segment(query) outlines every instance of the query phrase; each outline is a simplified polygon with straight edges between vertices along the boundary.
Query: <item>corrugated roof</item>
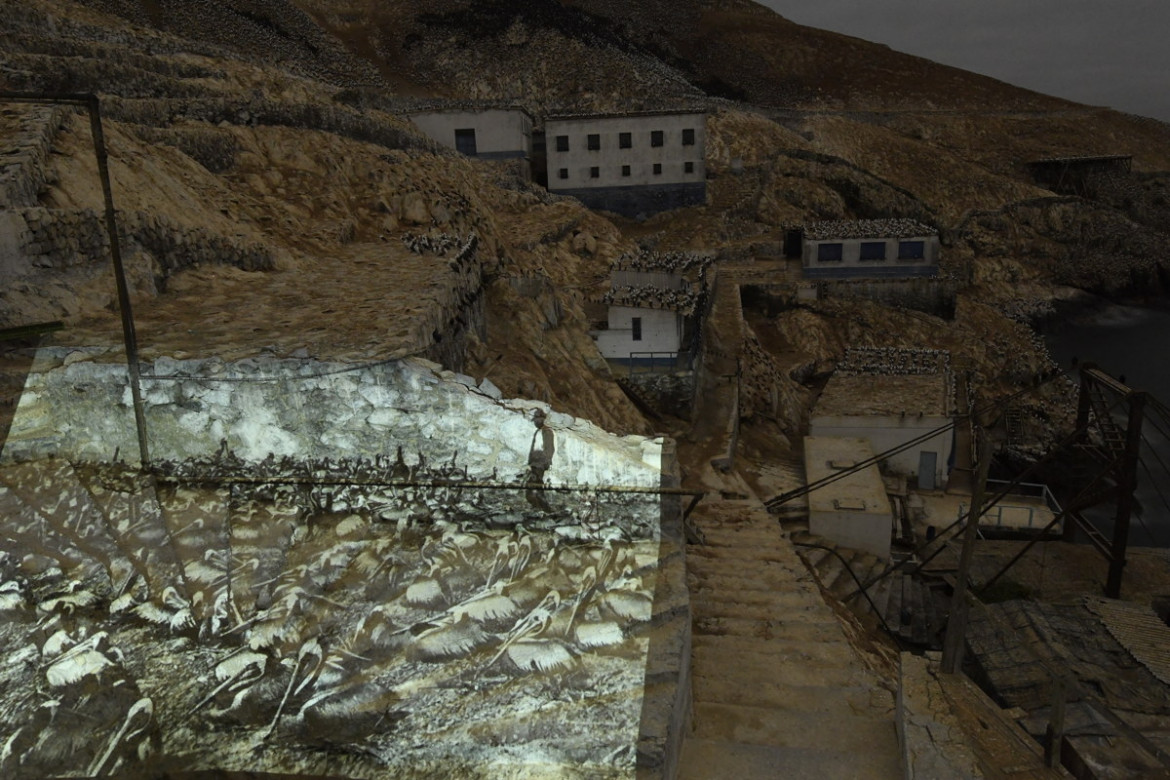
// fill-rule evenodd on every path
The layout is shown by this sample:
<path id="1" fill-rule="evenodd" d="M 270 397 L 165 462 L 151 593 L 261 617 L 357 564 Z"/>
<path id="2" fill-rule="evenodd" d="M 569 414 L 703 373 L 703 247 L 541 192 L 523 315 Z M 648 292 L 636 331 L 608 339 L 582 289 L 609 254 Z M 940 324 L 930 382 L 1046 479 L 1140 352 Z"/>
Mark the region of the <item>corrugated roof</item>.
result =
<path id="1" fill-rule="evenodd" d="M 906 238 L 938 235 L 937 230 L 913 219 L 898 218 L 894 219 L 840 220 L 816 222 L 804 226 L 804 238 L 809 240 L 854 239 L 877 238 Z"/>
<path id="2" fill-rule="evenodd" d="M 1087 598 L 1085 602 L 1088 609 L 1097 615 L 1117 642 L 1162 682 L 1170 686 L 1170 627 L 1149 607 L 1137 604 L 1101 598 Z"/>

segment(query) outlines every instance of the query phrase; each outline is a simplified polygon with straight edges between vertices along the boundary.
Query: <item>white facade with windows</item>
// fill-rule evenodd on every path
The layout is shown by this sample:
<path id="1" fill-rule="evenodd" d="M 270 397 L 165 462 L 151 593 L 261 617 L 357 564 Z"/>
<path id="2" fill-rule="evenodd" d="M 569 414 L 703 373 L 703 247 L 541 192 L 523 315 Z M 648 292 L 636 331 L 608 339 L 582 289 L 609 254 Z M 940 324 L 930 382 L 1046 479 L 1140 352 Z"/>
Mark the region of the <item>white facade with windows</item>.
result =
<path id="1" fill-rule="evenodd" d="M 437 142 L 473 157 L 492 160 L 511 159 L 531 159 L 533 118 L 521 108 L 489 108 L 480 110 L 444 109 L 412 113 L 409 118 L 423 133 Z"/>
<path id="2" fill-rule="evenodd" d="M 901 219 L 818 222 L 804 227 L 802 241 L 802 264 L 806 278 L 847 278 L 933 276 L 937 274 L 940 248 L 937 230 L 913 220 Z"/>
<path id="3" fill-rule="evenodd" d="M 546 121 L 545 136 L 549 192 L 576 196 L 591 207 L 633 216 L 705 202 L 705 113 L 688 112 L 619 115 L 550 117 Z"/>
<path id="4" fill-rule="evenodd" d="M 608 312 L 608 328 L 592 334 L 603 357 L 615 360 L 639 360 L 638 356 L 631 353 L 676 353 L 680 351 L 683 337 L 684 317 L 676 311 L 650 308 L 619 306 L 610 306 Z M 640 358 L 649 360 L 651 356 L 647 355 Z"/>

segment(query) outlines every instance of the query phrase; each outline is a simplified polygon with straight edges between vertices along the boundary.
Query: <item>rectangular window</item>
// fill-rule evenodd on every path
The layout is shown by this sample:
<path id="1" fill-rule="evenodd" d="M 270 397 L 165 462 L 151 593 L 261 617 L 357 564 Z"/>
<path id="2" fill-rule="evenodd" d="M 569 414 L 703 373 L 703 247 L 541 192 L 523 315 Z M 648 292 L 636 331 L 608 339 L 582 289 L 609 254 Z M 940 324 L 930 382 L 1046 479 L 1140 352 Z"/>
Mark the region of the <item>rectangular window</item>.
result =
<path id="1" fill-rule="evenodd" d="M 476 138 L 474 129 L 455 129 L 455 142 L 456 150 L 461 153 L 470 156 L 475 156 L 477 152 Z"/>
<path id="2" fill-rule="evenodd" d="M 556 138 L 556 152 L 569 152 L 569 137 L 566 135 L 558 135 Z"/>
<path id="3" fill-rule="evenodd" d="M 695 145 L 695 130 L 690 128 L 682 130 L 682 144 L 685 146 Z"/>
<path id="4" fill-rule="evenodd" d="M 642 317 L 634 317 L 631 319 L 632 341 L 642 341 Z"/>
<path id="5" fill-rule="evenodd" d="M 900 241 L 898 247 L 898 259 L 923 259 L 925 256 L 925 241 Z"/>
<path id="6" fill-rule="evenodd" d="M 569 173 L 567 168 L 561 168 L 558 173 L 559 179 L 569 179 Z"/>
<path id="7" fill-rule="evenodd" d="M 661 175 L 662 171 L 662 163 L 653 163 L 653 175 Z"/>
<path id="8" fill-rule="evenodd" d="M 664 131 L 658 130 L 651 132 L 651 147 L 662 147 L 664 144 Z"/>
<path id="9" fill-rule="evenodd" d="M 628 132 L 623 132 L 619 134 L 619 148 L 626 149 L 632 148 L 632 133 Z"/>
<path id="10" fill-rule="evenodd" d="M 824 243 L 817 246 L 817 258 L 818 262 L 839 262 L 843 260 L 843 244 L 839 243 Z"/>
<path id="11" fill-rule="evenodd" d="M 600 134 L 588 134 L 587 139 L 587 149 L 591 151 L 600 150 L 601 146 L 600 138 Z"/>
<path id="12" fill-rule="evenodd" d="M 882 261 L 886 259 L 886 242 L 861 242 L 859 258 L 862 261 Z"/>
<path id="13" fill-rule="evenodd" d="M 631 166 L 627 165 L 623 165 L 621 171 L 623 177 L 629 177 L 631 174 Z"/>
<path id="14" fill-rule="evenodd" d="M 599 167 L 590 167 L 590 177 L 594 179 L 599 178 L 600 173 L 599 172 Z"/>
<path id="15" fill-rule="evenodd" d="M 689 161 L 684 163 L 684 173 L 694 173 L 695 168 L 694 167 L 694 162 Z"/>

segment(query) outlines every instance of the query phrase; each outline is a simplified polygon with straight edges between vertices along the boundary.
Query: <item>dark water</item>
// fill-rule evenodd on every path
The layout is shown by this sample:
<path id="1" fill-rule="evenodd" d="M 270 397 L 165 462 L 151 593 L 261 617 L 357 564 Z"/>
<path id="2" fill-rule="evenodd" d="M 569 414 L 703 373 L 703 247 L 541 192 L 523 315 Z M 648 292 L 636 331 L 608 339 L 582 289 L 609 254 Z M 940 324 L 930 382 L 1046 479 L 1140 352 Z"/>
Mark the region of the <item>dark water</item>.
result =
<path id="1" fill-rule="evenodd" d="M 1158 401 L 1170 404 L 1170 310 L 1110 304 L 1090 315 L 1062 323 L 1045 334 L 1045 339 L 1054 358 L 1062 368 L 1068 368 L 1074 356 L 1082 363 L 1091 362 L 1115 377 L 1122 378 L 1132 389 L 1148 391 Z M 1137 497 L 1141 505 L 1140 520 L 1136 516 L 1131 524 L 1130 545 L 1170 547 L 1170 471 L 1170 442 L 1163 432 L 1170 432 L 1170 424 L 1150 410 L 1143 431 L 1146 441 L 1141 449 L 1144 466 L 1139 465 Z M 1085 514 L 1108 536 L 1112 531 L 1112 508 L 1105 512 L 1097 511 Z M 1119 415 L 1118 420 L 1124 427 L 1124 418 Z"/>

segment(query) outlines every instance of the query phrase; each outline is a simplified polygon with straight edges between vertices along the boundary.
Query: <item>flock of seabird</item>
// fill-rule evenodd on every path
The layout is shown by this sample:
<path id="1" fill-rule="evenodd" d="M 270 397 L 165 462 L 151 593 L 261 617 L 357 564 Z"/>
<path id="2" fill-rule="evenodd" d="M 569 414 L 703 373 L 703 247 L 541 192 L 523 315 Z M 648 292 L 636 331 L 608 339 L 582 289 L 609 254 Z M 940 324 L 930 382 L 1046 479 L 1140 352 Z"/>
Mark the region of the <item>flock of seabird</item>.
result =
<path id="1" fill-rule="evenodd" d="M 158 476 L 146 476 L 120 464 L 27 464 L 0 470 L 0 512 L 8 519 L 0 556 L 0 636 L 26 664 L 0 666 L 0 727 L 8 730 L 0 754 L 0 777 L 30 777 L 67 770 L 96 775 L 129 771 L 156 759 L 164 731 L 242 726 L 259 743 L 273 739 L 313 746 L 365 740 L 393 732 L 440 689 L 484 690 L 510 680 L 538 686 L 544 675 L 588 675 L 600 658 L 625 659 L 641 675 L 642 631 L 651 615 L 655 549 L 606 525 L 594 525 L 562 511 L 558 528 L 538 533 L 522 523 L 497 527 L 455 520 L 439 505 L 421 522 L 394 521 L 393 496 L 361 482 L 426 483 L 429 487 L 398 495 L 424 504 L 471 500 L 445 487 L 467 479 L 454 458 L 444 464 L 404 458 L 305 462 L 274 458 L 247 465 L 225 449 L 211 458 L 160 464 Z M 584 520 L 605 509 L 594 495 L 566 497 Z M 347 480 L 352 492 L 329 505 L 313 492 Z M 361 490 L 381 496 L 377 508 L 354 497 Z M 231 477 L 244 471 L 261 484 L 231 484 Z M 523 490 L 496 491 L 525 506 Z M 165 679 L 143 676 L 154 667 Z"/>

